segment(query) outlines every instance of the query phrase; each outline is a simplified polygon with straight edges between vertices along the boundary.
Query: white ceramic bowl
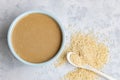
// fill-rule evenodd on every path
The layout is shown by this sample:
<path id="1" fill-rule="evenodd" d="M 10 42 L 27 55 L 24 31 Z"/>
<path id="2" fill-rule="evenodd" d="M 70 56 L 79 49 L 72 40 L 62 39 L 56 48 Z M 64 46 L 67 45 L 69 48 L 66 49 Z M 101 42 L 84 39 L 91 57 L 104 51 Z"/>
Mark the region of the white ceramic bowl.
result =
<path id="1" fill-rule="evenodd" d="M 64 28 L 60 22 L 55 16 L 48 12 L 39 10 L 37 11 L 28 11 L 18 16 L 12 23 L 9 28 L 7 37 L 8 45 L 9 46 L 10 50 L 15 57 L 20 61 L 25 64 L 32 65 L 42 65 L 47 64 L 53 62 L 57 57 L 58 59 L 59 54 L 60 55 L 64 48 L 65 44 L 65 35 Z M 47 15 L 51 17 L 58 23 L 62 33 L 62 41 L 60 49 L 58 51 L 54 57 L 49 60 L 45 62 L 39 63 L 32 63 L 27 61 L 23 59 L 18 55 L 17 54 L 14 49 L 12 43 L 12 38 L 11 40 L 12 36 L 11 38 L 13 30 L 17 22 L 24 17 L 29 14 L 33 14 L 31 13 L 38 13 Z"/>

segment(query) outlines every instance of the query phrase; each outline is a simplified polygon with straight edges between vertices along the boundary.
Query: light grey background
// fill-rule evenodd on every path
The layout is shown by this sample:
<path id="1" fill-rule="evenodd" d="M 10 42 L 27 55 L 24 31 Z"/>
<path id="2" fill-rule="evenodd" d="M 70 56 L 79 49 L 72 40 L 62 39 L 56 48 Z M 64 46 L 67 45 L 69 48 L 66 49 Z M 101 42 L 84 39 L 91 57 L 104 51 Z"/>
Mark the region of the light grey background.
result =
<path id="1" fill-rule="evenodd" d="M 120 79 L 120 30 L 120 0 L 0 0 L 0 80 L 60 80 L 64 75 L 66 73 L 73 68 L 71 65 L 67 64 L 61 67 L 57 68 L 55 68 L 53 64 L 49 64 L 42 66 L 28 66 L 23 64 L 14 58 L 10 51 L 9 50 L 7 44 L 7 33 L 9 26 L 11 23 L 15 18 L 17 16 L 26 11 L 31 10 L 45 10 L 50 12 L 57 16 L 62 23 L 65 28 L 67 41 L 69 41 L 70 37 L 70 33 L 74 33 L 77 31 L 85 32 L 86 33 L 90 31 L 94 32 L 92 33 L 97 33 L 96 36 L 97 36 L 102 40 L 106 38 L 107 39 L 106 46 L 107 44 L 110 50 L 110 57 L 108 62 L 105 66 L 103 70 L 106 73 L 114 77 L 118 80 Z"/>

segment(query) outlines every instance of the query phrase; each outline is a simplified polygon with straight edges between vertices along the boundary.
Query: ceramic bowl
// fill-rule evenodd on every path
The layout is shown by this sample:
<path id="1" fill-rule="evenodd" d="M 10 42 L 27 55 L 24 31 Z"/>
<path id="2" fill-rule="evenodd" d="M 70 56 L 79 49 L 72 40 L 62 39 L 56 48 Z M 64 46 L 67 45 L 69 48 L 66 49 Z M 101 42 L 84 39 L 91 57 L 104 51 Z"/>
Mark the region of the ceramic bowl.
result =
<path id="1" fill-rule="evenodd" d="M 7 37 L 8 45 L 9 48 L 12 53 L 16 58 L 17 59 L 23 63 L 25 64 L 32 65 L 44 65 L 52 62 L 56 60 L 55 59 L 59 58 L 58 57 L 62 52 L 64 48 L 65 44 L 65 35 L 64 28 L 61 23 L 58 19 L 59 18 L 57 18 L 52 14 L 48 12 L 39 10 L 37 11 L 28 11 L 18 16 L 12 23 L 9 28 Z M 12 36 L 11 38 L 13 30 L 17 22 L 23 18 L 24 17 L 30 14 L 32 14 L 33 13 L 38 13 L 47 15 L 54 19 L 59 25 L 60 28 L 62 33 L 62 41 L 60 49 L 58 51 L 54 57 L 49 60 L 45 62 L 39 63 L 32 63 L 27 61 L 23 59 L 18 55 L 17 54 L 14 49 L 12 43 Z"/>

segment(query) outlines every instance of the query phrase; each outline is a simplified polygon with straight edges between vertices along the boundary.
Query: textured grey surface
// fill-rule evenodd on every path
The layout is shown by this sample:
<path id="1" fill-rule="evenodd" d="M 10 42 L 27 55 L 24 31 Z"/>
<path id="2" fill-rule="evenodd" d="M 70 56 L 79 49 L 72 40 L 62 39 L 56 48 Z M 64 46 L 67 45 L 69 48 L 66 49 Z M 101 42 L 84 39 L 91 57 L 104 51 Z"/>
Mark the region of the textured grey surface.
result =
<path id="1" fill-rule="evenodd" d="M 77 31 L 85 32 L 86 33 L 90 31 L 92 31 L 95 33 L 99 33 L 95 35 L 98 36 L 101 40 L 107 38 L 108 40 L 106 43 L 110 49 L 110 58 L 107 64 L 104 68 L 103 71 L 108 74 L 113 76 L 114 77 L 118 80 L 120 79 L 120 30 L 120 0 L 13 0 L 0 0 L 0 80 L 60 80 L 66 72 L 67 72 L 73 68 L 68 64 L 65 65 L 59 68 L 54 68 L 53 64 L 50 64 L 42 66 L 28 66 L 23 64 L 15 59 L 11 54 L 11 53 L 8 48 L 7 43 L 7 38 L 6 40 L 7 32 L 9 26 L 14 19 L 15 17 L 24 12 L 30 10 L 45 10 L 50 12 L 57 16 L 60 20 L 65 28 L 66 33 L 68 41 L 70 37 L 69 33 L 74 33 Z"/>

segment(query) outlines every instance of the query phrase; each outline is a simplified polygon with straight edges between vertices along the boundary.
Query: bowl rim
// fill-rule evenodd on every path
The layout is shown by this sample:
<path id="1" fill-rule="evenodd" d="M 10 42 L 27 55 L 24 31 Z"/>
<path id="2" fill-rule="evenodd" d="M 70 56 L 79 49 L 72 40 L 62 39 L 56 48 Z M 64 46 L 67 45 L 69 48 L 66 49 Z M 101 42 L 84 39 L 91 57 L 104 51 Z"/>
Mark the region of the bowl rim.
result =
<path id="1" fill-rule="evenodd" d="M 65 30 L 63 26 L 59 20 L 59 19 L 49 12 L 41 10 L 31 10 L 33 11 L 28 11 L 23 13 L 14 19 L 10 26 L 8 30 L 7 38 L 8 46 L 11 52 L 14 56 L 14 57 L 20 61 L 25 64 L 32 65 L 44 65 L 50 63 L 52 63 L 55 59 L 59 58 L 58 57 L 62 52 L 64 48 L 65 44 L 65 31 L 63 30 Z M 50 17 L 55 20 L 58 24 L 60 29 L 61 29 L 62 37 L 62 42 L 60 48 L 56 54 L 55 55 L 55 56 L 48 60 L 44 62 L 36 63 L 29 62 L 23 59 L 18 55 L 17 54 L 14 49 L 13 45 L 12 44 L 12 39 L 11 35 L 12 37 L 12 32 L 17 22 L 23 18 L 24 17 L 30 14 L 32 14 L 33 13 L 37 13 L 44 14 Z"/>

